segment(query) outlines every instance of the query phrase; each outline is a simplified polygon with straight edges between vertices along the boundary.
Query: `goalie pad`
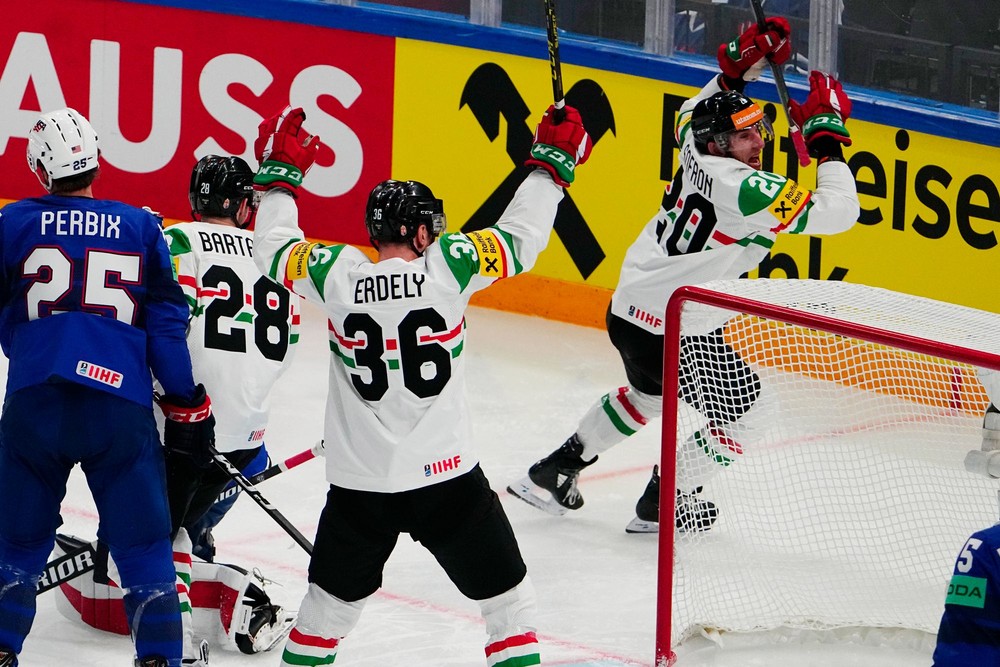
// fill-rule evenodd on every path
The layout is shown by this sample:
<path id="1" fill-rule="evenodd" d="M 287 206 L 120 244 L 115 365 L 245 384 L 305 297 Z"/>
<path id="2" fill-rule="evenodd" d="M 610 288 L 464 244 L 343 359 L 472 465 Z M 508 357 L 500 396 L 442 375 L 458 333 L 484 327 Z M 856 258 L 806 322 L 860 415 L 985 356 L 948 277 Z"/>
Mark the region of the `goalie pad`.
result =
<path id="1" fill-rule="evenodd" d="M 195 635 L 215 638 L 217 646 L 227 650 L 254 653 L 270 650 L 288 634 L 295 619 L 295 614 L 273 604 L 263 588 L 264 579 L 237 566 L 226 564 L 194 561 L 192 565 L 190 596 L 193 612 Z M 58 586 L 56 607 L 63 616 L 101 630 L 123 635 L 129 635 L 122 590 L 116 581 L 114 566 L 105 545 L 95 541 L 95 566 L 91 571 Z M 84 541 L 68 536 L 58 535 L 52 558 L 57 558 L 83 545 Z"/>

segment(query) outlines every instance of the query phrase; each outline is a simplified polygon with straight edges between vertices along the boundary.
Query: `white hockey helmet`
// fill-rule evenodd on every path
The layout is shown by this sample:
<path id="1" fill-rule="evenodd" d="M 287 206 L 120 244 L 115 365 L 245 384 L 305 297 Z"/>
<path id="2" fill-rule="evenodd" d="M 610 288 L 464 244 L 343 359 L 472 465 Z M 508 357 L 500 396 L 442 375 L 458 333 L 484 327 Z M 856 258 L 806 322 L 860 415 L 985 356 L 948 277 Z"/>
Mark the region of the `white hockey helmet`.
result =
<path id="1" fill-rule="evenodd" d="M 74 109 L 66 108 L 41 115 L 28 134 L 27 157 L 29 167 L 36 175 L 43 186 L 50 191 L 54 180 L 81 174 L 97 168 L 99 151 L 97 134 L 87 119 Z"/>

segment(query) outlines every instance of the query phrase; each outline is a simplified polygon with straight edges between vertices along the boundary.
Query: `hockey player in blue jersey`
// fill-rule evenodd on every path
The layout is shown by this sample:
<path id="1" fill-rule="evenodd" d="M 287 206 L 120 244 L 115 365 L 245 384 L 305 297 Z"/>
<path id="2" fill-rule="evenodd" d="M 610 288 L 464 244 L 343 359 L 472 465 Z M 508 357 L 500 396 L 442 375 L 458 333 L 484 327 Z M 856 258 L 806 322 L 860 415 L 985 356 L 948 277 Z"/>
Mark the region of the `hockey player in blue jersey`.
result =
<path id="1" fill-rule="evenodd" d="M 1000 523 L 971 534 L 958 556 L 945 598 L 945 609 L 940 623 L 934 657 L 934 667 L 964 667 L 970 665 L 1000 665 Z M 1000 417 L 996 404 L 1000 398 L 1000 372 L 990 369 L 978 368 L 978 376 L 991 400 L 984 414 L 981 449 L 969 452 L 965 461 L 966 470 L 996 479 L 1000 477 Z"/>
<path id="2" fill-rule="evenodd" d="M 93 198 L 92 185 L 99 172 L 98 137 L 88 120 L 69 108 L 42 114 L 28 133 L 27 162 L 49 194 L 6 205 L 0 212 L 0 344 L 9 361 L 5 403 L 0 422 L 0 484 L 6 499 L 0 518 L 0 667 L 14 667 L 35 615 L 35 588 L 52 548 L 66 482 L 73 466 L 79 462 L 87 478 L 100 518 L 98 537 L 108 544 L 118 566 L 138 667 L 172 667 L 181 665 L 180 609 L 174 582 L 163 453 L 153 414 L 152 372 L 164 388 L 158 404 L 166 416 L 164 447 L 206 461 L 215 423 L 204 387 L 194 383 L 186 340 L 187 304 L 173 274 L 168 251 L 155 215 L 123 203 Z"/>
<path id="3" fill-rule="evenodd" d="M 933 667 L 967 667 L 971 665 L 1000 665 L 1000 524 L 971 534 L 958 556 L 945 599 L 945 609 L 940 624 L 933 659 Z"/>

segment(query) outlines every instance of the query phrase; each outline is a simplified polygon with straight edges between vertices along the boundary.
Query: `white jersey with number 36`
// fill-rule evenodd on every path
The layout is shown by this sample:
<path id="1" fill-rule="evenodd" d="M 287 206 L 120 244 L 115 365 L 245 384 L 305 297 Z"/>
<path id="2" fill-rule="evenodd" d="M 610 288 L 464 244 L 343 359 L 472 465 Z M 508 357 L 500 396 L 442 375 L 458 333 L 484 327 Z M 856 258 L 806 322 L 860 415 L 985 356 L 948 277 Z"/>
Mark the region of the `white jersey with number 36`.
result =
<path id="1" fill-rule="evenodd" d="M 545 172 L 537 170 L 527 177 L 495 226 L 473 232 L 445 234 L 413 262 L 397 258 L 374 262 L 353 246 L 307 243 L 299 226 L 295 200 L 277 189 L 266 194 L 257 213 L 255 238 L 258 264 L 299 294 L 320 304 L 329 318 L 331 358 L 325 436 L 328 481 L 340 487 L 379 492 L 398 492 L 431 485 L 468 472 L 479 462 L 472 443 L 472 424 L 465 394 L 465 311 L 471 295 L 501 279 L 530 269 L 549 238 L 562 191 Z"/>

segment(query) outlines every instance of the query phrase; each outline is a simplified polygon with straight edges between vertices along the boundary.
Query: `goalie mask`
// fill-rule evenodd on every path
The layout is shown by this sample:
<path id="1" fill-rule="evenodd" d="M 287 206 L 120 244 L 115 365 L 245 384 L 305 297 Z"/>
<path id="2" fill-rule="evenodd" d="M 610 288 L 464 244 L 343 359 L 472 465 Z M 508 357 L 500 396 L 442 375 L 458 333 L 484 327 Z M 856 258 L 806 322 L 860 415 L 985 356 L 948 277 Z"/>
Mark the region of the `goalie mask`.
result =
<path id="1" fill-rule="evenodd" d="M 29 168 L 34 172 L 45 189 L 51 193 L 54 181 L 84 174 L 98 168 L 98 136 L 88 120 L 71 107 L 40 115 L 28 134 L 27 157 Z"/>
<path id="2" fill-rule="evenodd" d="M 365 224 L 372 244 L 377 248 L 379 242 L 397 243 L 409 241 L 411 248 L 419 226 L 425 226 L 430 234 L 432 241 L 445 230 L 446 222 L 442 200 L 435 198 L 429 187 L 417 181 L 405 181 L 387 180 L 378 184 L 370 193 L 366 208 Z"/>
<path id="3" fill-rule="evenodd" d="M 229 218 L 239 227 L 246 227 L 256 209 L 256 199 L 253 184 L 254 173 L 243 159 L 236 157 L 225 157 L 214 155 L 208 155 L 199 160 L 192 172 L 189 190 L 189 201 L 193 217 L 198 220 L 205 216 Z M 240 224 L 237 217 L 241 205 L 244 200 L 248 201 L 251 215 L 244 224 Z"/>
<path id="4" fill-rule="evenodd" d="M 723 91 L 699 101 L 692 112 L 691 127 L 696 145 L 702 153 L 708 154 L 708 142 L 715 142 L 723 152 L 729 149 L 729 138 L 735 132 L 753 128 L 758 131 L 765 142 L 773 141 L 774 133 L 770 120 L 756 103 L 737 91 Z"/>

